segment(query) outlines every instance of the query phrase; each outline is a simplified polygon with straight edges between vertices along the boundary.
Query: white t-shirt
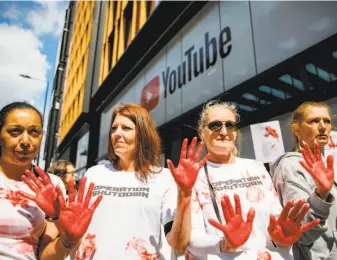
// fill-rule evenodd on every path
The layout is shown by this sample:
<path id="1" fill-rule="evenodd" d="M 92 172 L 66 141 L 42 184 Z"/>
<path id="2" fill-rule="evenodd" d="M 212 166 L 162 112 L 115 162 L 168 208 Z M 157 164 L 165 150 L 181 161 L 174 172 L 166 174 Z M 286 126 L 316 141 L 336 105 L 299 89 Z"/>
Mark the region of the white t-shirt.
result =
<path id="1" fill-rule="evenodd" d="M 109 162 L 109 164 L 99 165 L 89 168 L 85 175 L 87 178 L 87 188 L 91 181 L 95 183 L 95 187 L 90 204 L 97 199 L 98 195 L 103 193 L 103 199 L 95 212 L 87 232 L 76 254 L 75 260 L 84 259 L 93 259 L 97 260 L 114 259 L 125 259 L 129 260 L 136 259 L 164 259 L 161 254 L 162 243 L 165 238 L 161 232 L 162 226 L 174 220 L 177 198 L 177 189 L 173 179 L 168 169 L 164 169 L 158 174 L 153 175 L 149 178 L 147 183 L 143 183 L 137 178 L 135 173 L 116 171 Z"/>
<path id="2" fill-rule="evenodd" d="M 221 205 L 221 199 L 224 194 L 228 195 L 235 210 L 234 193 L 238 194 L 240 197 L 243 215 L 245 222 L 250 207 L 255 208 L 255 215 L 252 232 L 249 239 L 243 246 L 232 253 L 220 253 L 219 243 L 225 235 L 221 232 L 208 223 L 209 218 L 217 220 L 215 212 L 210 195 L 209 187 L 203 167 L 199 173 L 198 179 L 195 186 L 192 202 L 192 235 L 189 248 L 192 254 L 199 257 L 199 259 L 217 259 L 236 260 L 243 259 L 247 260 L 254 259 L 293 259 L 290 247 L 285 248 L 275 247 L 272 242 L 267 230 L 269 223 L 269 215 L 272 214 L 278 217 L 282 209 L 277 193 L 276 193 L 269 174 L 262 163 L 255 160 L 235 158 L 235 162 L 230 164 L 215 164 L 207 161 L 207 166 L 210 182 L 214 190 L 219 211 L 222 218 L 222 223 L 226 223 L 223 216 Z"/>
<path id="3" fill-rule="evenodd" d="M 46 224 L 44 212 L 32 201 L 22 198 L 18 193 L 19 190 L 35 195 L 23 181 L 15 181 L 5 178 L 1 172 L 0 175 L 0 246 L 0 259 L 32 260 L 38 259 L 37 254 L 39 239 L 45 228 Z M 60 178 L 54 175 L 49 175 L 54 185 L 59 185 L 64 193 L 65 194 L 64 184 Z"/>

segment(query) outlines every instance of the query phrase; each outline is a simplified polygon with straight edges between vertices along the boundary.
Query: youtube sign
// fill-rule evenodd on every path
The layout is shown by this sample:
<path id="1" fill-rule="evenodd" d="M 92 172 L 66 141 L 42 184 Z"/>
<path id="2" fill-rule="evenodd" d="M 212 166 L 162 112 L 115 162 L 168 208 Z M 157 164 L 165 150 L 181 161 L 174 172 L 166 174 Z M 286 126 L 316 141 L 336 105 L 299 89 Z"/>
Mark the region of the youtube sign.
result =
<path id="1" fill-rule="evenodd" d="M 142 89 L 141 94 L 141 99 L 140 101 L 141 105 L 149 111 L 153 110 L 158 104 L 159 102 L 159 96 L 160 80 L 159 76 L 156 76 Z"/>
<path id="2" fill-rule="evenodd" d="M 164 86 L 164 93 L 163 97 L 166 99 L 169 93 L 172 96 L 177 88 L 181 88 L 189 82 L 196 78 L 205 71 L 214 66 L 218 59 L 219 58 L 224 59 L 231 53 L 232 47 L 231 41 L 232 37 L 231 29 L 228 26 L 220 31 L 218 37 L 210 37 L 208 31 L 204 35 L 204 45 L 198 48 L 193 45 L 185 52 L 186 59 L 174 69 L 169 66 L 161 73 Z M 160 76 L 156 76 L 142 89 L 141 96 L 141 105 L 149 111 L 153 110 L 159 103 Z"/>

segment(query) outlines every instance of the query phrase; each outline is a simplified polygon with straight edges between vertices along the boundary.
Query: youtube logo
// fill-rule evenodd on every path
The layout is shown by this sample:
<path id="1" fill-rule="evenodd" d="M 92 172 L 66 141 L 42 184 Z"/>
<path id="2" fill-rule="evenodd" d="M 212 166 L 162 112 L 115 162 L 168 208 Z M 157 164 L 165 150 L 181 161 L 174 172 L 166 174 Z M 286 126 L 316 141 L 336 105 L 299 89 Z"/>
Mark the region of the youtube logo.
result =
<path id="1" fill-rule="evenodd" d="M 159 102 L 159 94 L 160 80 L 159 76 L 155 76 L 142 90 L 141 93 L 141 97 L 140 104 L 149 111 L 153 110 L 158 104 Z"/>

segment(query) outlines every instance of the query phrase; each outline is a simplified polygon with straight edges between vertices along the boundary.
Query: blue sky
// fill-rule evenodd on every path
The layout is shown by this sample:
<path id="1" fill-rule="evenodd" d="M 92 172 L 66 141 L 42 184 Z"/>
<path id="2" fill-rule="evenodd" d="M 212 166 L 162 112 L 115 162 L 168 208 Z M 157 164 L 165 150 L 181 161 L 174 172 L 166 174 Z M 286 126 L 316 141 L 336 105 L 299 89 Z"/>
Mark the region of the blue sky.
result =
<path id="1" fill-rule="evenodd" d="M 0 1 L 0 84 L 2 92 L 7 95 L 0 95 L 0 108 L 11 102 L 19 100 L 26 100 L 37 107 L 42 113 L 47 80 L 50 84 L 49 87 L 48 102 L 50 99 L 50 95 L 54 76 L 56 55 L 64 21 L 65 11 L 69 2 L 61 1 Z M 26 74 L 30 76 L 41 80 L 42 81 L 22 78 L 18 74 Z"/>
<path id="2" fill-rule="evenodd" d="M 44 101 L 48 82 L 49 82 L 49 87 L 45 117 L 45 127 L 48 116 L 50 105 L 49 103 L 52 90 L 57 52 L 62 30 L 64 23 L 65 11 L 68 6 L 69 2 L 61 1 L 0 1 L 0 88 L 1 92 L 0 99 L 0 109 L 5 105 L 14 101 L 27 101 L 43 112 Z M 40 80 L 29 79 L 20 77 L 19 74 L 25 74 Z M 43 138 L 41 146 L 41 154 L 43 154 L 45 138 Z M 44 161 L 42 160 L 39 165 L 44 169 Z"/>

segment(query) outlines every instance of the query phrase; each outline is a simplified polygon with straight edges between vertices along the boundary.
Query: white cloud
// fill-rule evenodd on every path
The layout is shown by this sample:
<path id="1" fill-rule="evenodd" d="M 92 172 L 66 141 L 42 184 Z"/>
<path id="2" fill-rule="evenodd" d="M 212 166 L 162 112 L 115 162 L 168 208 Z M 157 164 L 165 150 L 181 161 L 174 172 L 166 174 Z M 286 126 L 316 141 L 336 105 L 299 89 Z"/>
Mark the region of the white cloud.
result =
<path id="1" fill-rule="evenodd" d="M 8 5 L 6 9 L 0 11 L 0 17 L 8 19 L 10 24 L 4 23 L 0 24 L 0 88 L 1 92 L 0 99 L 0 109 L 5 105 L 14 101 L 26 101 L 33 105 L 42 112 L 45 99 L 45 93 L 47 85 L 47 72 L 52 67 L 48 63 L 47 58 L 43 49 L 44 44 L 42 40 L 41 36 L 53 36 L 54 40 L 58 41 L 63 27 L 65 15 L 65 11 L 69 3 L 63 1 L 55 2 L 45 2 L 35 1 L 36 5 L 31 10 L 24 7 L 17 3 Z M 44 140 L 43 140 L 40 153 L 40 165 L 44 167 L 44 161 L 42 158 L 44 147 Z M 41 80 L 28 79 L 20 77 L 19 74 L 25 74 Z M 47 120 L 49 111 L 47 106 L 45 118 Z"/>
<path id="2" fill-rule="evenodd" d="M 65 11 L 68 5 L 68 2 L 46 1 L 34 1 L 41 6 L 32 10 L 28 12 L 26 22 L 33 27 L 32 28 L 37 35 L 50 34 L 56 36 L 60 36 L 64 22 L 65 15 Z"/>
<path id="3" fill-rule="evenodd" d="M 47 72 L 50 67 L 48 64 L 46 55 L 42 54 L 43 48 L 43 44 L 34 33 L 30 30 L 23 29 L 15 25 L 9 25 L 5 23 L 0 24 L 0 34 L 2 39 L 5 39 L 0 42 L 0 86 L 1 90 L 0 101 L 0 107 L 14 101 L 20 101 L 24 100 L 36 104 L 42 104 L 43 102 L 46 85 L 46 82 L 19 77 L 19 74 L 25 74 L 46 81 Z M 37 107 L 41 112 L 42 108 L 41 105 Z"/>
<path id="4" fill-rule="evenodd" d="M 35 4 L 29 8 L 18 3 L 9 4 L 6 9 L 2 10 L 0 16 L 9 19 L 10 24 L 4 23 L 0 24 L 0 36 L 2 40 L 0 43 L 0 88 L 2 93 L 0 96 L 0 108 L 8 103 L 19 100 L 25 100 L 34 105 L 42 112 L 45 94 L 47 77 L 47 72 L 52 67 L 48 63 L 47 58 L 43 49 L 44 44 L 42 40 L 41 36 L 53 36 L 55 41 L 59 38 L 64 22 L 65 11 L 69 2 L 62 1 L 56 2 L 48 1 L 50 2 L 34 1 Z M 33 80 L 20 77 L 19 74 L 25 74 L 42 80 Z M 52 54 L 51 60 L 54 58 L 54 54 Z"/>

